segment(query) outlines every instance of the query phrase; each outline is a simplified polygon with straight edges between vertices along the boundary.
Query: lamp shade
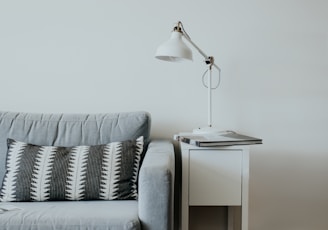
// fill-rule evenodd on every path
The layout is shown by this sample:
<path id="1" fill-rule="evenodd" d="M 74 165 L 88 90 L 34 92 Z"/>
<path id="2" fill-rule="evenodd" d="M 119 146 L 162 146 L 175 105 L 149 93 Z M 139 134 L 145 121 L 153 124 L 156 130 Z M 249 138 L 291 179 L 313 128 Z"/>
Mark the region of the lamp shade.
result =
<path id="1" fill-rule="evenodd" d="M 168 61 L 176 62 L 184 60 L 192 60 L 192 52 L 190 48 L 183 42 L 182 38 L 182 34 L 181 32 L 173 31 L 169 40 L 165 42 L 161 45 L 157 49 L 155 57 L 161 60 Z"/>

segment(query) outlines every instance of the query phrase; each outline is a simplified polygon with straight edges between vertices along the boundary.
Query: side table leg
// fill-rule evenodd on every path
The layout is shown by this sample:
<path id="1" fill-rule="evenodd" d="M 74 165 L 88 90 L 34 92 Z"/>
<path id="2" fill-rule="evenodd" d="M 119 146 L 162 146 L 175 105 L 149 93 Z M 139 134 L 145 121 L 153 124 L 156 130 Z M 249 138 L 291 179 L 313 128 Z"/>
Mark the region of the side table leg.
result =
<path id="1" fill-rule="evenodd" d="M 228 216 L 227 229 L 230 230 L 241 230 L 241 207 L 239 206 L 228 206 Z"/>

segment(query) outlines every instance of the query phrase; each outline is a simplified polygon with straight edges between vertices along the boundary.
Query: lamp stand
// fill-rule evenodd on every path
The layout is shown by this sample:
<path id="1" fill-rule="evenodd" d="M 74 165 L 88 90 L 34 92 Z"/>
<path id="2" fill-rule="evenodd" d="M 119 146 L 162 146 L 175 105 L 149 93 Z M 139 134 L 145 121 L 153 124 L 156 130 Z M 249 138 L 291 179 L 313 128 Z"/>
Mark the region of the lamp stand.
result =
<path id="1" fill-rule="evenodd" d="M 207 87 L 208 95 L 208 127 L 212 128 L 212 67 L 213 66 L 209 65 L 208 76 L 208 83 Z"/>
<path id="2" fill-rule="evenodd" d="M 208 66 L 208 70 L 207 79 L 208 79 L 207 86 L 204 84 L 207 88 L 208 105 L 208 118 L 207 127 L 198 128 L 193 130 L 193 133 L 196 134 L 203 134 L 218 133 L 221 131 L 218 129 L 213 127 L 212 124 L 212 89 L 213 91 L 212 84 L 212 66 L 214 62 L 214 58 L 210 56 L 211 57 L 206 58 L 206 60 L 205 61 Z"/>

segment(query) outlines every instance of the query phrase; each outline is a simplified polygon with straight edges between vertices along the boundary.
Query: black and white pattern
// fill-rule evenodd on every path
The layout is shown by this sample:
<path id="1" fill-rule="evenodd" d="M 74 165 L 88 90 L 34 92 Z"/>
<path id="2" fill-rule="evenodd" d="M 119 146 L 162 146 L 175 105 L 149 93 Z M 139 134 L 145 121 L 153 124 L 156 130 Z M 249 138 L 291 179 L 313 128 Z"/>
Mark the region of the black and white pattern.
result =
<path id="1" fill-rule="evenodd" d="M 114 142 L 104 145 L 66 147 L 40 146 L 29 144 L 14 140 L 8 138 L 8 145 L 7 162 L 6 167 L 7 171 L 2 186 L 0 196 L 0 201 L 37 201 L 70 200 L 110 200 L 137 199 L 137 179 L 141 156 L 143 149 L 143 137 L 140 137 L 136 140 L 132 140 L 120 142 Z"/>

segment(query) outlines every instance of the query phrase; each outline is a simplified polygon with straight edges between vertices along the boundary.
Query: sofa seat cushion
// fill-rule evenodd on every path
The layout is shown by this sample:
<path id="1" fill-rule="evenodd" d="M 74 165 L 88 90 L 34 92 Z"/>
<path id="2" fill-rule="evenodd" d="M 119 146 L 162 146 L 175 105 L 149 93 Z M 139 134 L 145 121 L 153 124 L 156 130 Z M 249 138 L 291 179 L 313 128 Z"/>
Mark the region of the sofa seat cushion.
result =
<path id="1" fill-rule="evenodd" d="M 12 211 L 8 211 L 0 215 L 0 229 L 5 230 L 17 230 L 22 228 L 32 230 L 114 230 L 137 230 L 141 229 L 138 214 L 138 207 L 137 201 L 131 200 L 127 200 L 125 201 L 90 201 L 68 202 L 63 201 L 41 202 L 22 202 L 10 203 L 23 210 Z"/>

